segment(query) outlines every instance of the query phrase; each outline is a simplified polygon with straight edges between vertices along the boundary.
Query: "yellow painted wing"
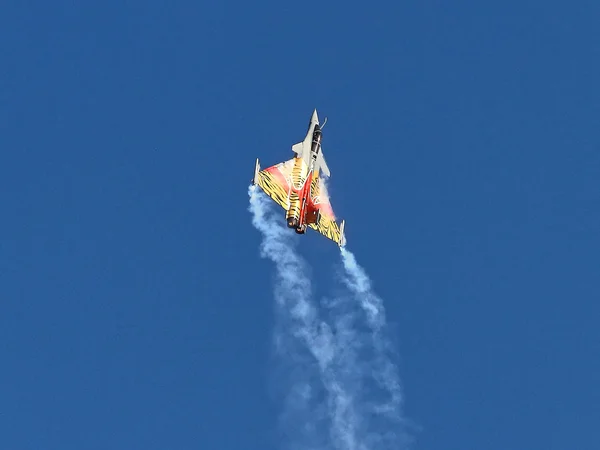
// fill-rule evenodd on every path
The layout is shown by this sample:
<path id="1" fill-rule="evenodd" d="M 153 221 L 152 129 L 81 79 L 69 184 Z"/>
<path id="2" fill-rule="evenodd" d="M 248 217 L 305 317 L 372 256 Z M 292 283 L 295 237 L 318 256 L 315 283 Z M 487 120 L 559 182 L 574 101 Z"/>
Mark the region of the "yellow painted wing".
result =
<path id="1" fill-rule="evenodd" d="M 318 218 L 317 223 L 312 223 L 308 224 L 309 227 L 315 230 L 329 239 L 335 242 L 340 246 L 342 237 L 338 224 L 333 220 L 325 216 L 321 215 Z"/>
<path id="2" fill-rule="evenodd" d="M 318 232 L 339 245 L 343 245 L 342 241 L 343 237 L 339 226 L 336 221 L 325 186 L 322 180 L 321 180 L 316 173 L 311 183 L 311 193 L 309 205 L 309 209 L 307 213 L 307 225 Z"/>
<path id="3" fill-rule="evenodd" d="M 261 189 L 279 205 L 287 211 L 289 208 L 289 202 L 292 170 L 294 166 L 294 160 L 292 159 L 267 168 L 258 172 L 257 183 Z"/>

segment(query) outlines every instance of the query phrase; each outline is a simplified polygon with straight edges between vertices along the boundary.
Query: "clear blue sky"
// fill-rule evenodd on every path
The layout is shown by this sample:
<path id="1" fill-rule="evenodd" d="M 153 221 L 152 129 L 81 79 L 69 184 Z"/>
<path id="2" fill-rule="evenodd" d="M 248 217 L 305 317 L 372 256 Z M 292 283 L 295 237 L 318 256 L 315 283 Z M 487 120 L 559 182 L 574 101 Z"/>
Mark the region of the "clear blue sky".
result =
<path id="1" fill-rule="evenodd" d="M 600 449 L 599 206 L 600 39 L 598 2 L 517 1 L 333 2 L 277 2 L 115 1 L 6 1 L 0 9 L 0 209 L 0 447 L 7 450 L 156 449 L 280 450 L 275 428 L 279 407 L 270 394 L 273 265 L 258 256 L 259 234 L 251 227 L 247 192 L 256 156 L 267 166 L 291 157 L 291 145 L 302 138 L 313 107 L 329 118 L 322 143 L 332 175 L 329 185 L 335 211 L 347 221 L 348 245 L 371 276 L 385 303 L 399 354 L 407 417 L 418 425 L 415 450 Z M 315 267 L 328 267 L 340 262 L 336 245 L 313 233 L 303 237 L 302 252 Z M 325 268 L 314 275 L 325 286 L 331 275 Z"/>

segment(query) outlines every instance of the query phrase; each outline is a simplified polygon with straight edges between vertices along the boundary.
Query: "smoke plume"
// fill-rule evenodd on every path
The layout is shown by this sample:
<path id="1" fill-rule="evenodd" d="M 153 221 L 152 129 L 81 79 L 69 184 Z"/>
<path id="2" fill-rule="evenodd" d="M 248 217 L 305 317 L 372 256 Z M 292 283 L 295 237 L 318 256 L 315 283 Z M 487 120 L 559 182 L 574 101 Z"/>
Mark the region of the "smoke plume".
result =
<path id="1" fill-rule="evenodd" d="M 282 422 L 286 446 L 295 450 L 337 449 L 342 450 L 357 450 L 402 449 L 399 438 L 401 391 L 383 332 L 385 321 L 382 302 L 371 290 L 369 279 L 350 252 L 342 248 L 343 276 L 344 287 L 341 294 L 318 303 L 313 300 L 310 268 L 294 247 L 294 232 L 284 226 L 281 216 L 274 216 L 270 200 L 254 186 L 250 186 L 249 193 L 253 225 L 262 235 L 261 256 L 274 262 L 276 276 L 274 286 L 276 328 L 274 335 L 275 349 L 286 386 Z"/>
<path id="2" fill-rule="evenodd" d="M 354 368 L 355 376 L 361 380 L 360 399 L 357 406 L 362 415 L 361 423 L 365 426 L 364 441 L 366 449 L 403 449 L 408 448 L 409 439 L 404 430 L 405 424 L 402 413 L 402 391 L 398 371 L 394 362 L 396 355 L 387 334 L 387 327 L 383 300 L 373 292 L 370 280 L 364 269 L 358 264 L 354 255 L 344 247 L 340 249 L 344 272 L 342 279 L 348 291 L 338 302 L 345 305 L 344 309 L 351 312 L 354 322 L 352 327 L 347 327 L 346 332 L 354 336 L 352 342 L 358 349 L 355 359 L 347 362 Z"/>

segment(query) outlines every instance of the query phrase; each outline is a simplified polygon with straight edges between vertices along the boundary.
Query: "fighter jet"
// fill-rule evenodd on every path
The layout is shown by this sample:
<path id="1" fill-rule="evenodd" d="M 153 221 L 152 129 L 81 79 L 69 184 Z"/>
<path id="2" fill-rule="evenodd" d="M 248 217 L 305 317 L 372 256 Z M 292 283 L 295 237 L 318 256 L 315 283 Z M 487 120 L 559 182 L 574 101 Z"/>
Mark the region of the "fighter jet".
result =
<path id="1" fill-rule="evenodd" d="M 322 131 L 316 109 L 315 109 L 310 120 L 307 132 L 304 140 L 292 146 L 292 151 L 296 154 L 293 158 L 262 170 L 257 157 L 252 183 L 259 186 L 268 196 L 285 209 L 287 226 L 294 229 L 299 234 L 304 234 L 308 226 L 335 242 L 341 247 L 345 245 L 344 227 L 345 223 L 343 219 L 338 226 L 332 209 L 321 174 L 330 177 L 330 171 L 326 164 L 321 146 Z"/>

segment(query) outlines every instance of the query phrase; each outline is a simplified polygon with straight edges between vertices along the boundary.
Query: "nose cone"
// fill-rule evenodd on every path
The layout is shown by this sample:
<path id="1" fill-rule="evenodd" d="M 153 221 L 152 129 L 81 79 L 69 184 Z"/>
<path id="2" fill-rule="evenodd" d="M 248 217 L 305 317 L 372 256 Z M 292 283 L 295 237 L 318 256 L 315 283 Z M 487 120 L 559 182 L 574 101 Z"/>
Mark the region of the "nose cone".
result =
<path id="1" fill-rule="evenodd" d="M 319 124 L 319 119 L 317 113 L 317 111 L 318 110 L 314 109 L 311 119 L 311 123 L 314 123 Z"/>

